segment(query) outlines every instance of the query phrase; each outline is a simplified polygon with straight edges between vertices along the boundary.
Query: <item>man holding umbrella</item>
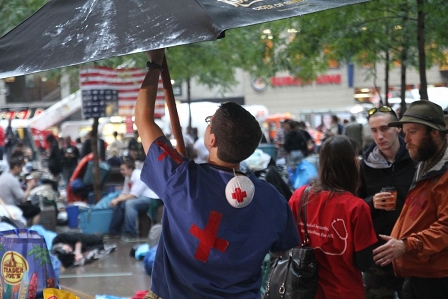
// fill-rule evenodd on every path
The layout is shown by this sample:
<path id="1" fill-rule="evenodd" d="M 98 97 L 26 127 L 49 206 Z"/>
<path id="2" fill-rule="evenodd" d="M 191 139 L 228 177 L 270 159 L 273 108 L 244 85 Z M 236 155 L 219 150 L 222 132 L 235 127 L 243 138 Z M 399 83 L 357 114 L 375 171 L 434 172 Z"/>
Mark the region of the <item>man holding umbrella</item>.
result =
<path id="1" fill-rule="evenodd" d="M 164 210 L 162 218 L 162 233 L 159 243 L 152 276 L 151 289 L 146 298 L 261 298 L 261 265 L 267 252 L 282 252 L 299 245 L 299 240 L 292 215 L 286 201 L 272 185 L 258 179 L 252 174 L 246 174 L 239 171 L 239 163 L 251 155 L 260 142 L 262 132 L 256 119 L 239 105 L 231 102 L 223 103 L 214 115 L 206 118 L 208 126 L 205 133 L 204 142 L 210 153 L 208 164 L 198 164 L 183 157 L 174 149 L 154 120 L 154 108 L 160 72 L 164 58 L 164 49 L 147 52 L 151 62 L 147 64 L 148 72 L 142 84 L 135 108 L 135 120 L 147 156 L 142 172 L 141 179 L 164 201 Z"/>

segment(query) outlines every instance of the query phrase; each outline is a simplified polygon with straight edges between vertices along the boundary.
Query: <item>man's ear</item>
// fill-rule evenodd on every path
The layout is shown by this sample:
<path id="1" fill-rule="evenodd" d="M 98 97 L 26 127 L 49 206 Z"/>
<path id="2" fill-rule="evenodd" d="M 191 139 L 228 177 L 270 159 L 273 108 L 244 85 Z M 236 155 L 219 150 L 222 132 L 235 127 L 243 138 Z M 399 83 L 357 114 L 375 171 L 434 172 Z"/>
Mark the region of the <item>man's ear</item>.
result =
<path id="1" fill-rule="evenodd" d="M 210 136 L 209 143 L 210 147 L 216 147 L 217 145 L 217 139 L 215 134 L 211 133 L 210 132 Z"/>
<path id="2" fill-rule="evenodd" d="M 435 129 L 432 129 L 430 133 L 431 138 L 434 140 L 434 139 L 438 139 L 440 134 L 441 134 L 441 132 Z"/>

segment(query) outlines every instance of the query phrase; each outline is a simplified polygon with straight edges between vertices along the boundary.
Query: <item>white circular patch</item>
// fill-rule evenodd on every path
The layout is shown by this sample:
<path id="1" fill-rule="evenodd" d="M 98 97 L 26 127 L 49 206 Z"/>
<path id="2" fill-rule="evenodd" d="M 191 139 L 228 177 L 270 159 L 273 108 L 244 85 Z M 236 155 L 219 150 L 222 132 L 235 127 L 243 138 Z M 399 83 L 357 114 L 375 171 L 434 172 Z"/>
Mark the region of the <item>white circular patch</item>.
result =
<path id="1" fill-rule="evenodd" d="M 227 183 L 225 191 L 226 198 L 230 205 L 235 208 L 242 208 L 248 205 L 252 201 L 254 194 L 255 189 L 254 185 L 250 179 L 245 176 L 235 176 Z"/>

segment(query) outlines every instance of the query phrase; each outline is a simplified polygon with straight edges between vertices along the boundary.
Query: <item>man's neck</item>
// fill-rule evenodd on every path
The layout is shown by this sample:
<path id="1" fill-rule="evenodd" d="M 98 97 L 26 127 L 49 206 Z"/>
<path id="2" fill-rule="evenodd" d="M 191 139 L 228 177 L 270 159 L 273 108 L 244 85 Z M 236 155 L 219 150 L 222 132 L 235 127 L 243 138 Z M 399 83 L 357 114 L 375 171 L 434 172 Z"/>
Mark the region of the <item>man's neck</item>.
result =
<path id="1" fill-rule="evenodd" d="M 380 151 L 385 158 L 388 162 L 393 163 L 398 152 L 400 147 L 400 143 L 398 139 L 397 140 L 392 147 L 384 151 Z"/>
<path id="2" fill-rule="evenodd" d="M 230 163 L 222 161 L 219 159 L 211 159 L 207 162 L 210 164 L 215 165 L 226 168 L 232 169 L 239 170 L 240 166 L 239 163 Z"/>
<path id="3" fill-rule="evenodd" d="M 17 176 L 21 173 L 16 171 L 17 170 L 12 169 L 8 171 L 14 176 Z"/>

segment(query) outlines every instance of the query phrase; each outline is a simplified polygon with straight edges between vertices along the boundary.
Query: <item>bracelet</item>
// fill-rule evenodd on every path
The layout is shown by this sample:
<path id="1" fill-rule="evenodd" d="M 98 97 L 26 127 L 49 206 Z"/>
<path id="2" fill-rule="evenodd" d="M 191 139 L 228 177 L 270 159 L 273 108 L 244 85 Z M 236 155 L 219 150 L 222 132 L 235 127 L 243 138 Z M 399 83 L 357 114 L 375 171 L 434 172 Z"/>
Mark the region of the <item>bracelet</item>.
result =
<path id="1" fill-rule="evenodd" d="M 146 70 L 148 71 L 152 69 L 157 69 L 161 71 L 163 70 L 163 69 L 162 65 L 160 65 L 156 63 L 148 61 L 146 65 Z"/>

